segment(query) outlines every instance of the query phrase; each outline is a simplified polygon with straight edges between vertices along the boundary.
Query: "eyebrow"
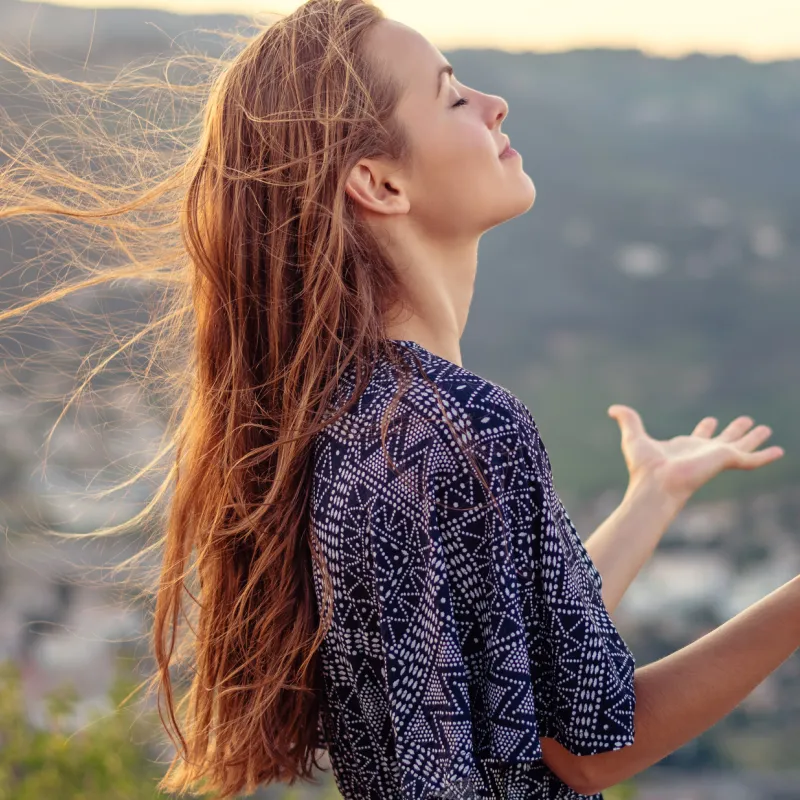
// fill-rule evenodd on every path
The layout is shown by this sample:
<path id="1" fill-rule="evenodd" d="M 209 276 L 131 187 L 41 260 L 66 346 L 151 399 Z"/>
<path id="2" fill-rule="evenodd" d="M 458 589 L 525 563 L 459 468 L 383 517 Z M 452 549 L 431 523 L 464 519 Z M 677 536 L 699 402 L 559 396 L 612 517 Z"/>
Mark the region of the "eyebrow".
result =
<path id="1" fill-rule="evenodd" d="M 441 67 L 437 75 L 437 98 L 439 97 L 441 90 L 441 75 L 446 74 L 453 75 L 453 67 L 449 64 L 444 65 L 446 66 Z"/>

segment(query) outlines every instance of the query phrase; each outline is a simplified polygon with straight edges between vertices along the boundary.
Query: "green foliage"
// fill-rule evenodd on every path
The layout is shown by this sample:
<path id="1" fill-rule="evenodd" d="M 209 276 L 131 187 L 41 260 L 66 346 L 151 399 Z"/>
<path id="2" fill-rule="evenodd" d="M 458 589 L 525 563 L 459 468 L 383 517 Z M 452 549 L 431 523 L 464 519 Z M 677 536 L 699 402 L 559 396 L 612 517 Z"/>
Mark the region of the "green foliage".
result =
<path id="1" fill-rule="evenodd" d="M 605 790 L 602 792 L 604 800 L 633 800 L 637 797 L 638 793 L 634 785 L 630 783 L 626 782 Z"/>
<path id="2" fill-rule="evenodd" d="M 124 677 L 119 677 L 112 693 L 113 709 L 106 714 L 98 715 L 74 732 L 66 725 L 75 705 L 76 693 L 71 684 L 64 684 L 48 698 L 48 728 L 40 730 L 30 725 L 26 717 L 19 668 L 12 662 L 0 663 L 0 800 L 40 800 L 47 797 L 63 800 L 158 800 L 170 797 L 155 790 L 155 784 L 163 772 L 148 756 L 146 750 L 137 744 L 136 730 L 142 731 L 145 719 L 128 708 L 117 709 L 116 704 L 132 687 Z"/>

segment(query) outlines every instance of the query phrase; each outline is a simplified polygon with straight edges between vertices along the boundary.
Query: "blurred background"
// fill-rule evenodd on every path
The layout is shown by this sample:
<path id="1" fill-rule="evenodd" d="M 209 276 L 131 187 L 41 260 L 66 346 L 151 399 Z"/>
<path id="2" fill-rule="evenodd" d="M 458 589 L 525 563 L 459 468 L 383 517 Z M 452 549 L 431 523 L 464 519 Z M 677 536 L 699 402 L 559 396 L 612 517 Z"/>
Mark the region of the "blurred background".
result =
<path id="1" fill-rule="evenodd" d="M 706 414 L 719 418 L 719 431 L 740 413 L 770 426 L 787 455 L 757 472 L 726 472 L 697 494 L 680 515 L 614 615 L 640 666 L 681 648 L 773 590 L 800 571 L 800 181 L 800 5 L 794 0 L 647 0 L 464 3 L 399 1 L 378 3 L 388 15 L 418 29 L 444 52 L 462 83 L 506 97 L 511 110 L 503 126 L 538 189 L 532 211 L 488 233 L 482 241 L 476 291 L 462 346 L 464 366 L 514 391 L 532 410 L 551 458 L 557 490 L 584 540 L 613 511 L 624 495 L 626 478 L 618 425 L 605 412 L 613 402 L 634 406 L 657 439 L 688 433 Z M 144 611 L 128 589 L 94 578 L 94 568 L 115 563 L 136 550 L 137 537 L 111 543 L 44 540 L 35 534 L 37 523 L 85 531 L 129 517 L 149 499 L 145 486 L 102 503 L 81 499 L 90 476 L 118 477 L 153 456 L 163 424 L 112 366 L 103 377 L 103 410 L 83 405 L 57 426 L 43 467 L 43 443 L 93 341 L 77 329 L 56 342 L 19 323 L 0 342 L 15 371 L 0 370 L 0 658 L 8 670 L 0 685 L 0 800 L 51 798 L 151 798 L 165 756 L 155 720 L 114 709 L 147 664 L 141 640 Z M 607 800 L 768 800 L 800 798 L 800 659 L 795 654 L 720 723 L 628 784 L 606 792 Z M 298 3 L 123 2 L 118 7 L 0 0 L 0 47 L 23 47 L 40 68 L 83 77 L 169 52 L 177 39 L 213 56 L 226 45 L 209 31 L 227 31 L 240 21 L 234 15 L 292 11 Z M 23 263 L 49 246 L 34 226 L 0 227 L 0 305 L 16 303 Z M 0 107 L 23 126 L 40 111 L 14 66 L 0 65 Z M 136 315 L 139 297 L 133 290 L 72 300 L 84 313 Z M 329 771 L 315 787 L 269 787 L 258 798 L 337 798 Z M 23 373 L 18 360 L 28 351 L 58 354 L 57 368 Z"/>

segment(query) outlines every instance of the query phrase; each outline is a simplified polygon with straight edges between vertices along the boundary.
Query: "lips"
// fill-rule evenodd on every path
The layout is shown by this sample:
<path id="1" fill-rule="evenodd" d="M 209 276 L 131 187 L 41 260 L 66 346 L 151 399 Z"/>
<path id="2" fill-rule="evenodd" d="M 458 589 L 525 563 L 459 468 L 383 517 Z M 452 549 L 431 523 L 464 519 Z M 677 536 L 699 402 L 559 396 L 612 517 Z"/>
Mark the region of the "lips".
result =
<path id="1" fill-rule="evenodd" d="M 510 140 L 507 140 L 506 144 L 504 148 L 499 155 L 502 156 L 504 155 L 511 149 Z"/>

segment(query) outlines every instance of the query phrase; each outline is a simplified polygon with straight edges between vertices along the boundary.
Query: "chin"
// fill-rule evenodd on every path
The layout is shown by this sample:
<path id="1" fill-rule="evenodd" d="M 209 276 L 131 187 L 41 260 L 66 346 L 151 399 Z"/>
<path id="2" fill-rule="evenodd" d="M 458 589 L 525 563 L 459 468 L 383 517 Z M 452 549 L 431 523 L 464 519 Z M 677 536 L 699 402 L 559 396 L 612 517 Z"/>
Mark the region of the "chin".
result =
<path id="1" fill-rule="evenodd" d="M 516 204 L 517 210 L 510 219 L 525 213 L 531 209 L 535 202 L 536 198 L 536 188 L 530 177 L 523 173 L 527 186 L 525 190 L 519 192 L 518 202 Z"/>
<path id="2" fill-rule="evenodd" d="M 535 202 L 536 196 L 536 188 L 530 177 L 523 173 L 524 180 L 518 184 L 518 189 L 513 192 L 507 191 L 501 200 L 493 202 L 494 214 L 483 228 L 488 230 L 524 214 L 531 209 Z"/>
<path id="3" fill-rule="evenodd" d="M 536 189 L 535 185 L 532 180 L 528 179 L 530 180 L 530 198 L 528 207 L 525 209 L 528 210 L 534 205 L 536 197 Z"/>

